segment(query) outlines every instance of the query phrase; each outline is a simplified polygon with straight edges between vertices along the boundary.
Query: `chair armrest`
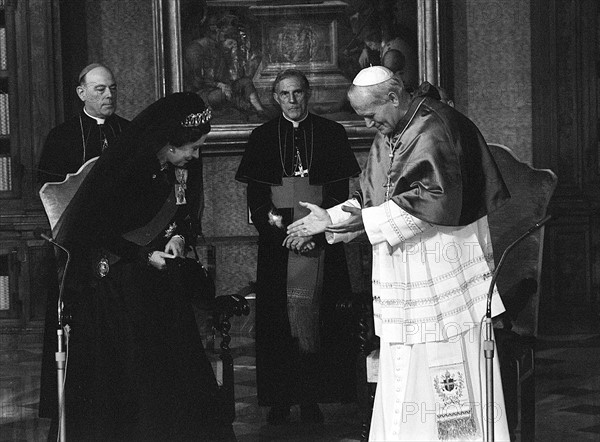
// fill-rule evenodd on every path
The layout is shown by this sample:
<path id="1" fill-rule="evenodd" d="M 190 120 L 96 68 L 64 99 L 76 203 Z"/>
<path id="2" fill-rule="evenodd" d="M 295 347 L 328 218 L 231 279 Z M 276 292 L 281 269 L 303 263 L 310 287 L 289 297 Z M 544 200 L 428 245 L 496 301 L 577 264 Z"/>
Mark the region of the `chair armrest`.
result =
<path id="1" fill-rule="evenodd" d="M 372 298 L 370 290 L 369 292 L 359 292 L 350 294 L 346 297 L 339 300 L 336 305 L 336 311 L 345 314 L 353 315 L 353 319 L 356 323 L 359 348 L 360 353 L 365 357 L 373 350 L 379 348 L 379 338 L 374 333 L 374 329 L 372 309 Z"/>
<path id="2" fill-rule="evenodd" d="M 230 318 L 233 316 L 249 315 L 250 311 L 250 307 L 248 301 L 241 295 L 234 294 L 228 295 L 217 296 L 215 300 L 215 306 L 213 310 L 213 314 L 214 328 L 221 333 L 222 339 L 220 347 L 225 353 L 229 354 L 230 350 L 229 345 L 231 341 L 231 337 L 229 334 L 231 327 Z"/>
<path id="3" fill-rule="evenodd" d="M 214 310 L 215 314 L 219 316 L 224 315 L 228 317 L 236 316 L 249 315 L 250 311 L 250 307 L 248 301 L 243 296 L 235 294 L 227 295 L 217 296 L 215 300 L 215 306 Z"/>
<path id="4" fill-rule="evenodd" d="M 350 293 L 346 296 L 341 298 L 336 304 L 336 310 L 343 313 L 350 312 L 353 314 L 360 316 L 364 311 L 372 306 L 372 301 L 371 292 L 358 292 L 354 293 Z"/>

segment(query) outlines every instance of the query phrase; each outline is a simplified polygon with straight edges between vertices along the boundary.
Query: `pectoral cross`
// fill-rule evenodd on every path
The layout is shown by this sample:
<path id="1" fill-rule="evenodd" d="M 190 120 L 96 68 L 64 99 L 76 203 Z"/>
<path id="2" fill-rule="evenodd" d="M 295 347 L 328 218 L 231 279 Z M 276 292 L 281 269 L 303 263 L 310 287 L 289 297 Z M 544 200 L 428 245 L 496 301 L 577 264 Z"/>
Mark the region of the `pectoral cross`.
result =
<path id="1" fill-rule="evenodd" d="M 386 201 L 389 200 L 390 196 L 390 190 L 393 186 L 392 182 L 391 181 L 391 177 L 388 173 L 387 182 L 382 186 L 386 188 Z"/>
<path id="2" fill-rule="evenodd" d="M 294 172 L 294 176 L 297 176 L 304 177 L 308 175 L 309 170 L 304 168 L 302 162 L 299 150 L 296 147 L 296 164 Z"/>
<path id="3" fill-rule="evenodd" d="M 305 169 L 300 167 L 294 172 L 294 176 L 297 176 L 304 177 L 308 175 L 308 169 Z"/>
<path id="4" fill-rule="evenodd" d="M 385 193 L 386 200 L 390 200 L 390 190 L 393 186 L 391 177 L 393 165 L 394 155 L 397 148 L 401 145 L 400 140 L 400 135 L 395 135 L 395 136 L 386 140 L 390 151 L 388 155 L 390 159 L 389 167 L 387 175 L 387 182 L 382 186 L 386 188 L 386 195 Z"/>
<path id="5" fill-rule="evenodd" d="M 104 151 L 108 146 L 108 141 L 103 129 L 104 124 L 99 124 L 98 127 L 99 127 L 102 144 L 101 147 L 101 152 L 105 152 Z"/>

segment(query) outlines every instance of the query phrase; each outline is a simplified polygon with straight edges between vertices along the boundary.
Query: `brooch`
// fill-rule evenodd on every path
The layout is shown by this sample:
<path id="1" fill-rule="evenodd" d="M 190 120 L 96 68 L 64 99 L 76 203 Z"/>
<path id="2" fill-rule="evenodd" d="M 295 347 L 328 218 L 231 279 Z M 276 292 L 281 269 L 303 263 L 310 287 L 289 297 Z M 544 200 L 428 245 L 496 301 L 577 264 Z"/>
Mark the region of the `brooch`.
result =
<path id="1" fill-rule="evenodd" d="M 99 278 L 101 278 L 105 277 L 109 273 L 110 267 L 108 259 L 105 257 L 101 257 L 98 261 L 95 268 L 96 274 Z"/>
<path id="2" fill-rule="evenodd" d="M 177 227 L 177 226 L 176 222 L 174 222 L 168 226 L 165 231 L 164 237 L 166 238 L 170 238 L 174 233 Z"/>

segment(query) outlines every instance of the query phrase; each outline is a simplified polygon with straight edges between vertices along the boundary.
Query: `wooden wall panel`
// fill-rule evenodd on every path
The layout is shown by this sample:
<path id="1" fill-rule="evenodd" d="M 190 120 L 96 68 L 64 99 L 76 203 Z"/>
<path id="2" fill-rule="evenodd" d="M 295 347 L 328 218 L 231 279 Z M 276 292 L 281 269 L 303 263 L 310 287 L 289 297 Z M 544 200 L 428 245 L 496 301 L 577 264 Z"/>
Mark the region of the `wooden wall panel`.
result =
<path id="1" fill-rule="evenodd" d="M 572 311 L 590 304 L 591 297 L 590 290 L 590 269 L 589 262 L 580 261 L 581 256 L 589 256 L 590 250 L 590 231 L 588 223 L 582 223 L 578 217 L 573 219 L 561 219 L 559 224 L 555 224 L 554 228 L 548 231 L 548 242 L 547 267 L 549 279 L 554 297 L 547 300 L 547 306 L 553 310 Z"/>
<path id="2" fill-rule="evenodd" d="M 155 82 L 154 38 L 153 33 L 152 2 L 148 0 L 86 0 L 88 48 L 88 62 L 102 62 L 111 67 L 114 72 L 119 88 L 118 113 L 126 118 L 131 119 L 156 99 Z"/>
<path id="3" fill-rule="evenodd" d="M 452 0 L 453 5 L 454 65 L 454 99 L 457 109 L 472 119 L 482 132 L 487 142 L 503 144 L 511 148 L 521 160 L 530 163 L 532 156 L 532 96 L 530 14 L 529 3 L 519 0 Z"/>
<path id="4" fill-rule="evenodd" d="M 564 62 L 557 63 L 556 69 L 557 111 L 557 141 L 556 146 L 558 163 L 554 165 L 557 175 L 561 177 L 561 186 L 565 191 L 568 187 L 572 191 L 581 190 L 582 179 L 581 172 L 581 149 L 578 136 L 578 125 L 579 121 L 577 93 L 578 87 L 578 66 L 572 54 L 576 54 L 578 41 L 577 28 L 577 4 L 569 1 L 561 1 L 556 3 L 557 29 L 555 47 L 556 53 Z"/>
<path id="5" fill-rule="evenodd" d="M 54 253 L 53 246 L 49 245 L 33 246 L 28 248 L 28 284 L 29 288 L 28 293 L 30 301 L 29 306 L 28 320 L 43 322 L 45 318 L 47 293 L 50 285 L 50 281 L 56 280 L 57 275 L 53 271 Z"/>
<path id="6" fill-rule="evenodd" d="M 600 187 L 598 129 L 598 87 L 599 7 L 597 2 L 592 0 L 536 0 L 531 3 L 532 30 L 533 158 L 535 167 L 551 168 L 558 175 L 558 186 L 548 211 L 556 218 L 547 226 L 540 317 L 541 332 L 555 333 L 554 324 L 566 321 L 566 333 L 595 330 L 600 304 L 600 241 L 600 197 L 597 192 Z"/>
<path id="7" fill-rule="evenodd" d="M 203 217 L 203 229 L 205 236 L 212 237 L 251 236 L 257 235 L 256 229 L 248 222 L 246 195 L 246 185 L 235 180 L 235 175 L 242 155 L 219 155 L 204 158 L 203 166 L 205 191 L 205 209 Z"/>

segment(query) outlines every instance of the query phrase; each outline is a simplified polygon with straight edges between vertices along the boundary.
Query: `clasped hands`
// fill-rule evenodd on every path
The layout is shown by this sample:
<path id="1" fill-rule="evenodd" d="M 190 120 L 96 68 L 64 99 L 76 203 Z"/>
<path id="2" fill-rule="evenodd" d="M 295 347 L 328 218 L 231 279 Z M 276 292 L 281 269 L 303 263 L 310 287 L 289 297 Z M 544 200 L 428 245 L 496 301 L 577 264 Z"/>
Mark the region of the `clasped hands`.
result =
<path id="1" fill-rule="evenodd" d="M 185 239 L 181 236 L 177 235 L 172 237 L 166 245 L 163 252 L 158 250 L 151 252 L 148 256 L 148 264 L 159 270 L 164 270 L 166 267 L 166 260 L 178 257 L 185 257 Z"/>
<path id="2" fill-rule="evenodd" d="M 311 213 L 299 220 L 289 225 L 287 229 L 287 236 L 282 245 L 292 250 L 303 253 L 314 248 L 314 243 L 311 238 L 317 234 L 325 232 L 336 233 L 345 233 L 354 232 L 364 229 L 362 218 L 361 209 L 356 207 L 345 205 L 341 207 L 343 211 L 350 213 L 350 217 L 339 223 L 333 224 L 331 218 L 326 210 L 312 203 L 299 202 L 300 205 L 309 209 Z"/>

